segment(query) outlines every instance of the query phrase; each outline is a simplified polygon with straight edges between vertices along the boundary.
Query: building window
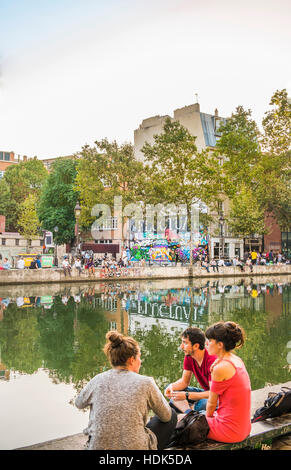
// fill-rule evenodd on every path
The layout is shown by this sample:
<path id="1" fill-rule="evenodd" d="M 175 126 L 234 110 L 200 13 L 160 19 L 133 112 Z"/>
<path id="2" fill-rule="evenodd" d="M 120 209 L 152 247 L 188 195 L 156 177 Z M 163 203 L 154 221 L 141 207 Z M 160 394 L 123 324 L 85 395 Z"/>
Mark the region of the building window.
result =
<path id="1" fill-rule="evenodd" d="M 10 161 L 10 155 L 7 151 L 6 153 L 5 151 L 4 156 L 5 161 Z"/>
<path id="2" fill-rule="evenodd" d="M 4 154 L 1 150 L 0 155 L 0 160 L 3 160 L 4 158 Z"/>
<path id="3" fill-rule="evenodd" d="M 2 245 L 6 245 L 6 239 L 4 238 L 2 238 Z"/>
<path id="4" fill-rule="evenodd" d="M 215 242 L 214 247 L 214 258 L 219 258 L 219 243 L 217 242 Z"/>
<path id="5" fill-rule="evenodd" d="M 111 217 L 107 219 L 106 219 L 99 225 L 97 220 L 96 222 L 96 229 L 99 230 L 116 230 L 118 227 L 117 221 L 117 217 Z"/>
<path id="6" fill-rule="evenodd" d="M 19 246 L 19 239 L 15 239 L 15 245 L 18 246 Z"/>

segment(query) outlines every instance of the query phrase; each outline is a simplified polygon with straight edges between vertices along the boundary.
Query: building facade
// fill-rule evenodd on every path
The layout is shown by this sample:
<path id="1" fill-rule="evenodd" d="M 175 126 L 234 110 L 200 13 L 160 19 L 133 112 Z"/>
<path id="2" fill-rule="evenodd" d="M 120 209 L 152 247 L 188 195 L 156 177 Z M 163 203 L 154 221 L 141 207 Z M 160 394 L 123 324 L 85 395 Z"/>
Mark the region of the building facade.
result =
<path id="1" fill-rule="evenodd" d="M 162 133 L 165 121 L 168 117 L 173 121 L 177 121 L 186 128 L 194 136 L 196 136 L 196 145 L 199 152 L 206 148 L 214 149 L 220 136 L 219 128 L 221 124 L 226 122 L 226 118 L 220 117 L 217 109 L 215 109 L 214 114 L 210 114 L 201 112 L 199 103 L 195 103 L 190 105 L 174 110 L 173 117 L 167 115 L 163 116 L 154 116 L 143 120 L 139 128 L 134 131 L 134 150 L 136 159 L 140 161 L 144 161 L 144 155 L 142 152 L 142 148 L 145 143 L 154 144 L 154 135 Z M 236 256 L 243 258 L 244 243 L 243 239 L 237 238 L 227 231 L 227 227 L 223 227 L 223 233 L 220 233 L 219 225 L 216 223 L 211 226 L 209 230 L 210 234 L 209 253 L 211 258 L 223 257 L 227 259 L 232 259 Z M 228 209 L 228 202 L 224 201 L 221 208 L 222 212 L 226 216 Z"/>
<path id="2" fill-rule="evenodd" d="M 3 177 L 6 170 L 9 166 L 17 164 L 21 162 L 22 161 L 27 161 L 27 156 L 25 156 L 15 155 L 15 153 L 11 151 L 5 151 L 1 150 L 0 153 L 0 179 Z"/>

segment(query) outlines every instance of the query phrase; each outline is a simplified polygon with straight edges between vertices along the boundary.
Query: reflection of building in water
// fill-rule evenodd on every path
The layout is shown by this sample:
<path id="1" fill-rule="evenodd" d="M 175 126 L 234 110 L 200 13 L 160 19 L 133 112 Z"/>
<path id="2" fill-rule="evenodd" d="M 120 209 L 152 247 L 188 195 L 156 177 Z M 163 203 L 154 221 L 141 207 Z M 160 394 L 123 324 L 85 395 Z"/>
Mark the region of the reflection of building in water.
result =
<path id="1" fill-rule="evenodd" d="M 248 293 L 245 292 L 245 285 L 239 286 L 231 286 L 230 291 L 224 292 L 224 286 L 219 286 L 220 293 L 212 294 L 209 298 L 209 322 L 212 323 L 212 315 L 219 315 L 221 320 L 227 320 L 227 315 L 232 312 L 236 310 L 250 309 L 257 311 L 264 310 L 264 295 L 258 295 L 258 291 L 255 289 L 253 289 Z"/>
<path id="2" fill-rule="evenodd" d="M 109 296 L 103 296 L 107 298 L 99 297 L 94 299 L 94 306 L 98 305 L 106 311 L 105 316 L 106 319 L 109 323 L 109 330 L 116 330 L 124 334 L 128 334 L 129 324 L 129 319 L 127 311 L 122 308 L 121 299 L 117 297 Z"/>
<path id="3" fill-rule="evenodd" d="M 151 317 L 146 317 L 142 315 L 134 314 L 129 314 L 129 326 L 130 334 L 134 334 L 139 330 L 147 331 L 151 330 L 153 326 L 160 326 L 164 332 L 171 333 L 175 331 L 182 331 L 190 326 L 188 323 L 174 321 L 170 319 L 166 319 Z M 203 328 L 203 326 L 196 324 L 191 326 L 195 326 Z"/>

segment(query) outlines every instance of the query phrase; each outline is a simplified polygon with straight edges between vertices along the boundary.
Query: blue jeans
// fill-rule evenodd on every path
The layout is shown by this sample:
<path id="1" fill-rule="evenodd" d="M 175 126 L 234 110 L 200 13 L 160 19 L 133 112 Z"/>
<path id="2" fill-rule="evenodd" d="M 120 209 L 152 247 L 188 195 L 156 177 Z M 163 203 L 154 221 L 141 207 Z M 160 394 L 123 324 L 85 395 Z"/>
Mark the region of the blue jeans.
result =
<path id="1" fill-rule="evenodd" d="M 204 411 L 206 410 L 207 400 L 208 399 L 203 398 L 199 400 L 198 401 L 190 399 L 188 400 L 190 404 L 194 404 L 194 410 L 199 412 L 204 410 Z M 205 390 L 195 387 L 188 387 L 183 391 L 194 392 L 204 392 Z"/>
<path id="2" fill-rule="evenodd" d="M 188 399 L 188 401 L 190 405 L 194 404 L 194 410 L 199 412 L 204 411 L 206 411 L 207 399 L 203 398 L 199 400 L 196 400 Z M 205 390 L 195 387 L 188 387 L 183 390 L 180 391 L 191 392 L 204 392 Z M 172 400 L 171 398 L 170 403 Z"/>

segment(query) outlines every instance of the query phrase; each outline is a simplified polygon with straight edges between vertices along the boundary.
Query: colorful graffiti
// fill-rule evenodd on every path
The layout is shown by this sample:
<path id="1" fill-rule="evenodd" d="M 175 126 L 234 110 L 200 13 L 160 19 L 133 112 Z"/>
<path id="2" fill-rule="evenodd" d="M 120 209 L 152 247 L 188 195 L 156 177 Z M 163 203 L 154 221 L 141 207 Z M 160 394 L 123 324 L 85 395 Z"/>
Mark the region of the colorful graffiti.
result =
<path id="1" fill-rule="evenodd" d="M 130 253 L 131 261 L 142 261 L 140 260 L 150 261 L 154 263 L 164 262 L 169 263 L 178 261 L 184 263 L 189 262 L 190 258 L 190 254 L 189 239 L 185 239 L 181 238 L 176 240 L 170 240 L 166 239 L 145 239 L 137 243 L 131 248 Z M 196 246 L 192 251 L 193 261 L 197 260 L 206 256 L 208 252 L 208 242 L 206 238 L 201 239 L 198 243 L 196 240 Z"/>

